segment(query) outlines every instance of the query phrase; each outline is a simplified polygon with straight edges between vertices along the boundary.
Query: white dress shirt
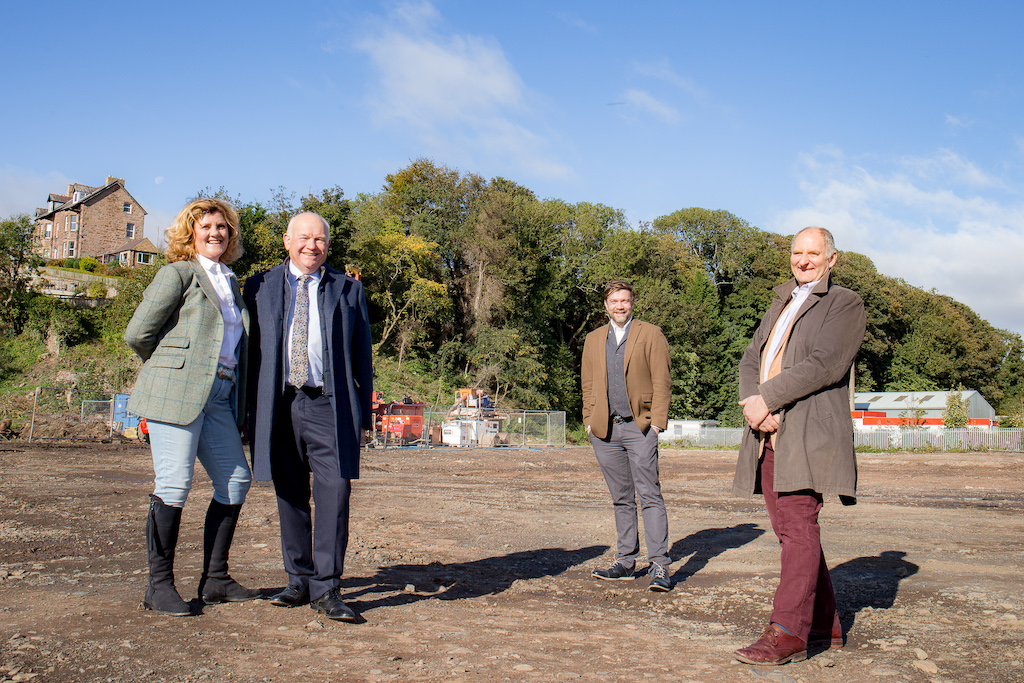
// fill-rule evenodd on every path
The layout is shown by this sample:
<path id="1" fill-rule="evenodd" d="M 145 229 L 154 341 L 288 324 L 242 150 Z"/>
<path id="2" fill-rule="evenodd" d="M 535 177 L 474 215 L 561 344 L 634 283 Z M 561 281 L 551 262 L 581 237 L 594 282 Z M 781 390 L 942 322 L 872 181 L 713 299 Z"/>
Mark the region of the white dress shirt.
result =
<path id="1" fill-rule="evenodd" d="M 310 274 L 307 283 L 309 304 L 307 338 L 307 351 L 309 363 L 309 378 L 306 386 L 323 387 L 323 344 L 317 295 L 323 272 L 323 266 L 317 271 Z M 303 273 L 289 261 L 289 271 L 287 279 L 290 290 L 290 301 L 288 319 L 288 334 L 284 373 L 287 378 L 290 373 L 290 362 L 294 329 L 294 317 L 296 286 Z"/>
<path id="2" fill-rule="evenodd" d="M 230 281 L 236 276 L 225 264 L 197 254 L 197 259 L 209 278 L 218 297 L 224 325 L 224 333 L 218 360 L 219 364 L 232 369 L 236 367 L 238 362 L 236 351 L 243 332 L 242 316 L 236 304 Z"/>
<path id="3" fill-rule="evenodd" d="M 614 333 L 617 346 L 621 344 L 623 339 L 627 334 L 633 317 L 631 316 L 623 326 L 619 327 L 614 320 L 609 320 L 611 329 Z"/>
<path id="4" fill-rule="evenodd" d="M 818 284 L 819 280 L 799 286 L 792 291 L 790 303 L 785 307 L 770 336 L 767 352 L 763 364 L 761 382 L 767 381 L 767 374 L 773 362 L 781 347 L 786 331 L 802 305 L 806 300 L 814 287 Z"/>

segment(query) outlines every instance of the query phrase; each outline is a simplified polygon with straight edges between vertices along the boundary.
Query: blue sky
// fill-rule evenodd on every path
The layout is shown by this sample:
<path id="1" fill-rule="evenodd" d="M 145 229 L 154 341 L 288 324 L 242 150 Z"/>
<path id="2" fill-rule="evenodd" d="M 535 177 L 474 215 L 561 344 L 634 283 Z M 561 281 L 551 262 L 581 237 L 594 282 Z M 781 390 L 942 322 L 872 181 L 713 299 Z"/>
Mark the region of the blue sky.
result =
<path id="1" fill-rule="evenodd" d="M 811 223 L 831 228 L 839 247 L 871 256 L 881 272 L 964 301 L 996 326 L 1024 334 L 1024 291 L 1017 266 L 1024 251 L 1024 63 L 1019 46 L 1024 2 L 898 2 L 550 2 L 487 3 L 456 0 L 385 2 L 126 3 L 119 0 L 90 6 L 66 2 L 16 3 L 5 10 L 5 39 L 0 45 L 0 84 L 6 100 L 0 112 L 0 217 L 33 210 L 70 181 L 99 186 L 108 174 L 125 178 L 129 190 L 148 212 L 145 234 L 155 242 L 188 196 L 207 186 L 266 203 L 279 185 L 299 196 L 337 185 L 349 196 L 380 191 L 386 175 L 423 156 L 464 172 L 510 178 L 545 198 L 601 203 L 623 209 L 634 225 L 691 205 L 730 211 L 764 230 L 786 234 Z"/>

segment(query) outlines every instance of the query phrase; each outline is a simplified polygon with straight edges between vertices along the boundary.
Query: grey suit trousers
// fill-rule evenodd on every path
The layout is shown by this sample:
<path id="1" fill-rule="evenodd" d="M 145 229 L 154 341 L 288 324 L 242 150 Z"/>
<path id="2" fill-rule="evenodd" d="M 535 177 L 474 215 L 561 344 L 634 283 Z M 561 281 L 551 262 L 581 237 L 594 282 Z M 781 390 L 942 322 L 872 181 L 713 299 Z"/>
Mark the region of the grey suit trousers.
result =
<path id="1" fill-rule="evenodd" d="M 667 568 L 671 561 L 668 555 L 668 534 L 667 513 L 660 487 L 658 459 L 658 435 L 652 426 L 644 436 L 634 421 L 626 423 L 613 423 L 608 440 L 603 440 L 591 435 L 591 442 L 612 498 L 617 534 L 617 561 L 629 568 L 634 568 L 639 552 L 639 537 L 637 511 L 637 497 L 640 502 L 648 558 L 649 562 Z"/>

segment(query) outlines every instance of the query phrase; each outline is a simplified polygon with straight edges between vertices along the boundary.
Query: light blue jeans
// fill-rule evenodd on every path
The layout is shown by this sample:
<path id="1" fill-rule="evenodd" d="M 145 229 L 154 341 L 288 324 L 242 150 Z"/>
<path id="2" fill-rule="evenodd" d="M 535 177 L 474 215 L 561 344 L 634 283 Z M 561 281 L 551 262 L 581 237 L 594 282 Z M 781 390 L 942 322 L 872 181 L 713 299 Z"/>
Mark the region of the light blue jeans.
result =
<path id="1" fill-rule="evenodd" d="M 217 377 L 214 381 L 207 403 L 198 418 L 186 426 L 148 420 L 155 475 L 155 495 L 170 507 L 183 507 L 191 488 L 197 456 L 210 478 L 214 489 L 214 499 L 225 505 L 242 505 L 251 483 L 251 474 L 234 416 L 232 396 L 235 386 L 233 382 Z"/>

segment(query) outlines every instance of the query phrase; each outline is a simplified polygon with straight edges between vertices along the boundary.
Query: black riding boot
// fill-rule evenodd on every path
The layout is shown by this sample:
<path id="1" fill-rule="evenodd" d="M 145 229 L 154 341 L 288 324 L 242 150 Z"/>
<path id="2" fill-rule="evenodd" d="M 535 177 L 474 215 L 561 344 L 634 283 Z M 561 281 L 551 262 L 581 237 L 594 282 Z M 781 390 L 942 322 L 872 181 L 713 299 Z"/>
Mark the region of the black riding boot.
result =
<path id="1" fill-rule="evenodd" d="M 179 532 L 182 509 L 166 505 L 159 497 L 150 494 L 151 504 L 148 516 L 146 529 L 149 572 L 149 586 L 144 599 L 145 608 L 171 616 L 185 616 L 190 614 L 189 606 L 181 598 L 174 585 L 173 566 L 176 545 Z"/>
<path id="2" fill-rule="evenodd" d="M 228 555 L 242 505 L 225 505 L 213 499 L 210 504 L 206 518 L 204 536 L 204 569 L 199 585 L 199 596 L 205 603 L 239 602 L 253 599 L 259 596 L 259 591 L 245 588 L 232 579 L 228 573 Z"/>

